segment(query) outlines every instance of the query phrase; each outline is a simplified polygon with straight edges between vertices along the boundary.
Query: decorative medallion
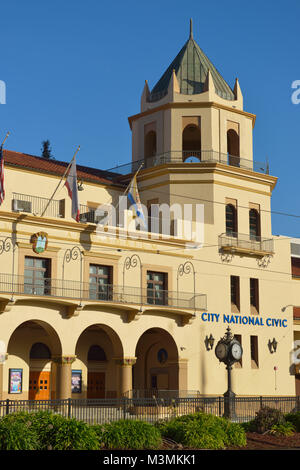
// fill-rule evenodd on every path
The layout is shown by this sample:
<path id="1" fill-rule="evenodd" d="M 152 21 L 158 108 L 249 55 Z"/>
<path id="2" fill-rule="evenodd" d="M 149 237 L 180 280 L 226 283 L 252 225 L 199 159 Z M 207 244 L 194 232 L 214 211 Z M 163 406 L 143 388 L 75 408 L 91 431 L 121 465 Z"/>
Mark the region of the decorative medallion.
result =
<path id="1" fill-rule="evenodd" d="M 48 244 L 48 234 L 44 232 L 39 232 L 31 236 L 31 242 L 33 245 L 33 251 L 38 254 L 42 253 L 45 251 L 46 251 Z"/>

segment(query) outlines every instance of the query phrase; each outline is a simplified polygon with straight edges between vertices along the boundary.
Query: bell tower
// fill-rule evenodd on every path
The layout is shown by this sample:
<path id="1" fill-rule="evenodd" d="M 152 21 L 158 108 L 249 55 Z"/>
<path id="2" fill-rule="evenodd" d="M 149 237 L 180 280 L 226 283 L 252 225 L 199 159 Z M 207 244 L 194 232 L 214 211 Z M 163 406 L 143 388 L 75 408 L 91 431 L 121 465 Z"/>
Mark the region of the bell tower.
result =
<path id="1" fill-rule="evenodd" d="M 151 91 L 146 80 L 141 97 L 140 113 L 130 117 L 129 121 L 132 132 L 132 162 L 144 162 L 144 169 L 162 164 L 169 163 L 200 162 L 222 163 L 253 170 L 253 154 L 252 133 L 256 116 L 243 110 L 243 97 L 238 79 L 236 79 L 233 88 L 230 87 L 194 39 L 192 20 L 190 20 L 189 38 Z"/>

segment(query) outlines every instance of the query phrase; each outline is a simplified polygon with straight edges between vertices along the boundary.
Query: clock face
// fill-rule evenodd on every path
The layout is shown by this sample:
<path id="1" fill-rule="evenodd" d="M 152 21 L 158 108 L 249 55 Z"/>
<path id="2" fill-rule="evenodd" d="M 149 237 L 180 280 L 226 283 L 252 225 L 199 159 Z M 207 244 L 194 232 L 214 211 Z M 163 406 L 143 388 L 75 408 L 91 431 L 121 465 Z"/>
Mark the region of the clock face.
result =
<path id="1" fill-rule="evenodd" d="M 222 360 L 223 359 L 226 357 L 227 349 L 225 344 L 220 342 L 220 343 L 217 344 L 215 351 L 215 353 L 218 359 Z"/>
<path id="2" fill-rule="evenodd" d="M 231 348 L 231 354 L 233 358 L 237 361 L 241 359 L 242 353 L 242 349 L 239 343 L 233 343 L 232 347 Z"/>

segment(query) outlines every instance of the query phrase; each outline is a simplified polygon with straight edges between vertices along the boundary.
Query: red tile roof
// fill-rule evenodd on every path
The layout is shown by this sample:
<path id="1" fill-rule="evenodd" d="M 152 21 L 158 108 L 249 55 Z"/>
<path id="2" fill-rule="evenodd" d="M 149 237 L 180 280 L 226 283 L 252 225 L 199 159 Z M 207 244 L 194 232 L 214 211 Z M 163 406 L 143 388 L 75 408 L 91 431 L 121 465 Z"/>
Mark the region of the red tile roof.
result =
<path id="1" fill-rule="evenodd" d="M 4 149 L 3 152 L 4 160 L 4 164 L 8 166 L 14 166 L 39 172 L 61 176 L 64 174 L 69 162 L 64 162 L 50 159 L 50 160 L 40 157 L 14 151 Z M 101 184 L 117 184 L 114 180 L 117 175 L 115 175 L 107 171 L 92 168 L 79 165 L 77 165 L 77 176 L 78 180 L 81 180 L 93 182 Z"/>

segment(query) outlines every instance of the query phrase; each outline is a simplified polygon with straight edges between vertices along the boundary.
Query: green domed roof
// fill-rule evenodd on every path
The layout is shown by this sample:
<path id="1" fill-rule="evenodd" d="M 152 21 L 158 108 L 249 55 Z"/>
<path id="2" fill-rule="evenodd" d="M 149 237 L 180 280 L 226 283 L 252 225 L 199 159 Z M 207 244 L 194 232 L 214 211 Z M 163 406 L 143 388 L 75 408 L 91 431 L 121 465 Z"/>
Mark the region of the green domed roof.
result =
<path id="1" fill-rule="evenodd" d="M 235 100 L 235 96 L 232 90 L 193 38 L 192 25 L 190 26 L 190 36 L 188 40 L 152 90 L 149 99 L 151 101 L 157 101 L 167 94 L 168 87 L 174 69 L 180 88 L 180 93 L 190 95 L 202 93 L 206 89 L 204 87 L 208 71 L 210 70 L 214 84 L 216 93 L 221 97 L 228 100 Z"/>

